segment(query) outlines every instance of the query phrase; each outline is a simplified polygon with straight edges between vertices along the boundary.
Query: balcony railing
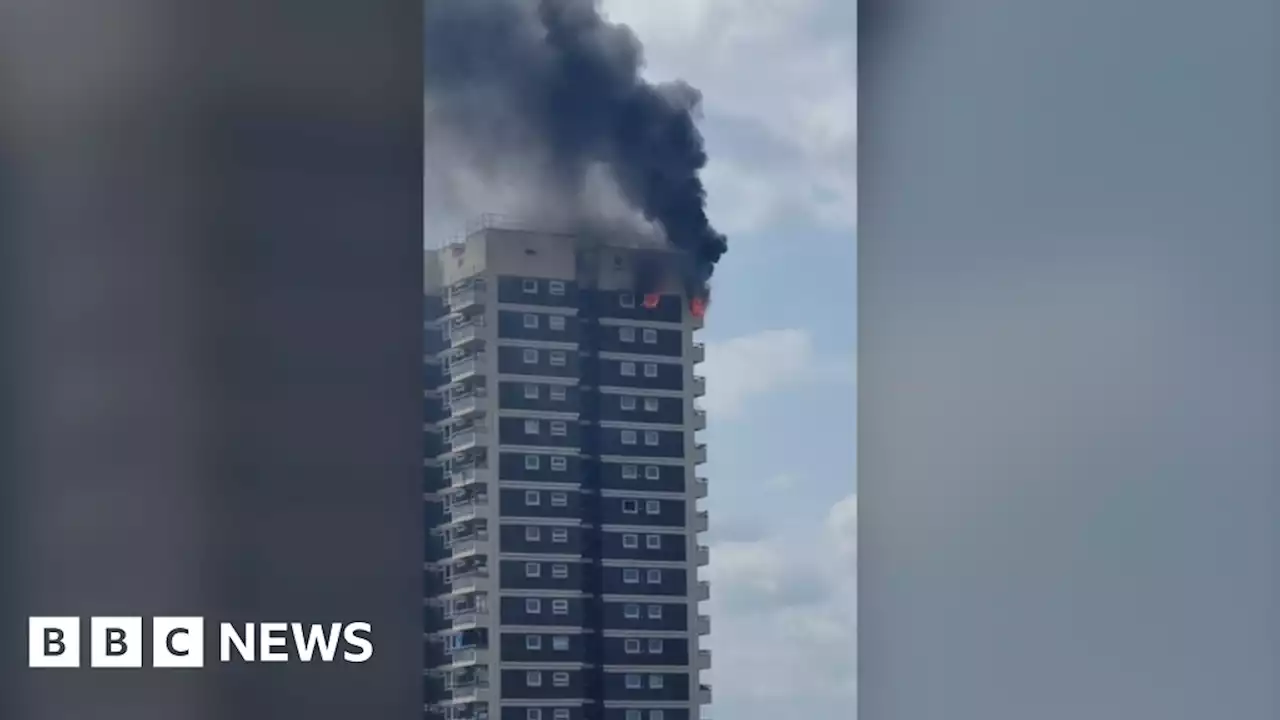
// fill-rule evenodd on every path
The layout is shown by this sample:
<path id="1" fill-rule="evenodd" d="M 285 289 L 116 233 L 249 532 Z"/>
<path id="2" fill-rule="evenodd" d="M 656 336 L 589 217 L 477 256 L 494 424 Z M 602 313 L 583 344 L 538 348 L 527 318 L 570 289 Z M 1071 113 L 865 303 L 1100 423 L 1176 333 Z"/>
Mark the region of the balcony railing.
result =
<path id="1" fill-rule="evenodd" d="M 702 510 L 695 513 L 694 524 L 695 532 L 701 533 L 703 532 L 707 532 L 709 528 L 709 520 L 708 513 L 706 510 Z"/>
<path id="2" fill-rule="evenodd" d="M 460 648 L 451 650 L 446 652 L 446 660 L 449 665 L 453 666 L 472 665 L 476 663 L 478 659 L 477 648 Z"/>
<path id="3" fill-rule="evenodd" d="M 709 669 L 711 666 L 711 651 L 707 649 L 699 649 L 697 653 L 698 669 Z"/>
<path id="4" fill-rule="evenodd" d="M 695 397 L 701 397 L 705 395 L 706 391 L 706 377 L 694 375 L 693 378 L 693 388 Z"/>
<path id="5" fill-rule="evenodd" d="M 699 566 L 707 566 L 709 563 L 709 547 L 704 545 L 698 545 L 696 548 L 696 564 Z"/>
<path id="6" fill-rule="evenodd" d="M 459 382 L 473 376 L 482 370 L 485 357 L 483 354 L 473 354 L 454 361 L 448 364 L 447 369 L 451 381 L 455 382 Z"/>
<path id="7" fill-rule="evenodd" d="M 487 679 L 474 679 L 454 685 L 450 690 L 450 700 L 453 702 L 475 702 L 487 699 L 490 684 Z"/>
<path id="8" fill-rule="evenodd" d="M 707 615 L 697 615 L 697 635 L 704 636 L 711 634 L 711 618 Z"/>
<path id="9" fill-rule="evenodd" d="M 446 546 L 449 550 L 451 559 L 455 559 L 475 554 L 480 551 L 483 544 L 488 542 L 489 536 L 487 532 L 477 532 L 461 537 L 455 538 L 446 542 Z"/>
<path id="10" fill-rule="evenodd" d="M 704 477 L 695 477 L 695 498 L 698 499 L 706 498 L 708 494 L 708 479 Z"/>
<path id="11" fill-rule="evenodd" d="M 451 311 L 456 312 L 460 312 L 481 305 L 484 301 L 485 297 L 485 293 L 484 289 L 476 286 L 472 286 L 450 292 L 448 296 L 448 304 Z"/>
<path id="12" fill-rule="evenodd" d="M 450 593 L 464 593 L 477 591 L 482 580 L 487 579 L 489 574 L 487 567 L 468 571 L 464 573 L 455 574 L 447 583 Z"/>
<path id="13" fill-rule="evenodd" d="M 700 601 L 706 601 L 710 599 L 710 582 L 706 580 L 699 580 L 697 584 L 697 599 Z"/>
<path id="14" fill-rule="evenodd" d="M 459 523 L 474 519 L 481 508 L 487 508 L 489 505 L 488 495 L 477 495 L 471 499 L 451 506 L 446 509 L 450 522 Z"/>
<path id="15" fill-rule="evenodd" d="M 691 348 L 692 363 L 700 363 L 705 361 L 705 344 L 700 342 L 695 342 Z"/>
<path id="16" fill-rule="evenodd" d="M 474 322 L 470 322 L 451 326 L 449 329 L 449 340 L 452 346 L 459 347 L 476 341 L 480 339 L 481 324 Z"/>
<path id="17" fill-rule="evenodd" d="M 694 459 L 695 463 L 700 464 L 707 462 L 707 447 L 705 443 L 699 443 L 695 445 L 694 452 Z"/>
<path id="18" fill-rule="evenodd" d="M 467 467 L 454 470 L 449 475 L 450 486 L 456 488 L 463 487 L 475 483 L 477 478 L 477 468 L 473 467 Z"/>
<path id="19" fill-rule="evenodd" d="M 707 426 L 707 416 L 705 410 L 698 409 L 694 409 L 693 414 L 693 424 L 694 430 L 704 430 Z"/>
<path id="20" fill-rule="evenodd" d="M 455 433 L 450 438 L 450 447 L 453 452 L 460 452 L 476 446 L 487 434 L 487 429 L 482 426 L 471 426 L 466 429 Z"/>
<path id="21" fill-rule="evenodd" d="M 481 397 L 478 393 L 466 393 L 449 398 L 447 405 L 449 413 L 454 417 L 461 417 L 474 412 L 479 408 Z"/>
<path id="22" fill-rule="evenodd" d="M 701 704 L 710 704 L 712 701 L 712 689 L 710 685 L 706 684 L 699 684 L 698 701 Z"/>

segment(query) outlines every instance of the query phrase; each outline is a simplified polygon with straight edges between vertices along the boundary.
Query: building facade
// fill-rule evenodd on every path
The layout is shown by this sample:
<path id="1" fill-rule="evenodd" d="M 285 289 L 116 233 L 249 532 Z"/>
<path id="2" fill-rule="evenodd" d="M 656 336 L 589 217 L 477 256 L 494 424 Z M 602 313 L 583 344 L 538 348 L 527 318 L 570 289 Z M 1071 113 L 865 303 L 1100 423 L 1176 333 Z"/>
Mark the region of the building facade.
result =
<path id="1" fill-rule="evenodd" d="M 693 370 L 704 354 L 692 334 L 702 323 L 678 290 L 645 299 L 634 294 L 636 249 L 562 235 L 487 227 L 426 257 L 424 510 L 427 524 L 425 579 L 425 709 L 430 720 L 697 720 L 712 694 L 701 673 L 710 667 L 710 651 L 699 647 L 711 620 L 698 610 L 710 587 L 697 576 L 709 553 L 698 541 L 709 520 L 698 504 L 708 487 L 696 471 L 707 455 L 695 432 L 705 427 L 705 414 L 694 405 L 706 387 Z"/>

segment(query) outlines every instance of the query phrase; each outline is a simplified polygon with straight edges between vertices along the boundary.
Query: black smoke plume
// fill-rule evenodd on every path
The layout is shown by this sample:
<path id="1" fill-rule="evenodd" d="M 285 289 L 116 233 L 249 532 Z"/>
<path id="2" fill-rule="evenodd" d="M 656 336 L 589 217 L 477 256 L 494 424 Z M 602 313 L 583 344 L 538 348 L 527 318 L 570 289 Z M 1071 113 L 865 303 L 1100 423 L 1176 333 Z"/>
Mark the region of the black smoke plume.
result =
<path id="1" fill-rule="evenodd" d="M 681 275 L 691 296 L 705 297 L 714 266 L 726 250 L 726 237 L 712 228 L 705 211 L 705 191 L 699 175 L 707 159 L 695 119 L 701 94 L 684 82 L 651 84 L 639 77 L 643 62 L 642 45 L 628 27 L 605 21 L 595 0 L 425 0 L 425 82 L 429 153 L 438 147 L 441 156 L 427 158 L 427 174 L 452 172 L 441 164 L 464 164 L 470 176 L 481 175 L 485 193 L 533 198 L 542 211 L 554 210 L 591 221 L 600 185 L 607 180 L 628 209 L 642 216 L 672 246 L 682 251 Z"/>

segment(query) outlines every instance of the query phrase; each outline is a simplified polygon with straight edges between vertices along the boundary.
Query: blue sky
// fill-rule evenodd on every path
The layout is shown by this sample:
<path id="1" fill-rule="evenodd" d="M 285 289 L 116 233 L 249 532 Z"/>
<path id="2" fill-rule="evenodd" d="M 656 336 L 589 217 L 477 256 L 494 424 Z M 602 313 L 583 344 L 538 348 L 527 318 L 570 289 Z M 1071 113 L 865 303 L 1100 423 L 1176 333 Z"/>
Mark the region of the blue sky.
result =
<path id="1" fill-rule="evenodd" d="M 707 359 L 699 371 L 707 377 L 709 461 L 703 472 L 709 479 L 711 579 L 713 717 L 740 720 L 775 720 L 778 716 L 847 717 L 854 715 L 856 618 L 855 556 L 856 142 L 855 4 L 840 0 L 602 0 L 609 19 L 629 24 L 645 45 L 649 80 L 684 79 L 704 92 L 702 127 L 711 160 L 705 174 L 713 223 L 730 235 L 731 248 L 717 270 L 713 307 L 699 339 L 708 344 Z"/>

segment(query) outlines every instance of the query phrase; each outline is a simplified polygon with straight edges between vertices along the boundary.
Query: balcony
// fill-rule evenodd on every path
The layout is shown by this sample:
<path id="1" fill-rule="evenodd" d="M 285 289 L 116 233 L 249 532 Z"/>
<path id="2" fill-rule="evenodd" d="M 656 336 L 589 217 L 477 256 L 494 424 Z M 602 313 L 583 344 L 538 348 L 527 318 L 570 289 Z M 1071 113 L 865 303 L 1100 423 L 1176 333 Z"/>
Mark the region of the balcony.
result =
<path id="1" fill-rule="evenodd" d="M 451 362 L 447 367 L 447 372 L 452 382 L 459 382 L 474 376 L 478 373 L 482 371 L 485 359 L 483 354 L 472 354 Z"/>
<path id="2" fill-rule="evenodd" d="M 483 608 L 472 607 L 464 610 L 456 610 L 446 615 L 451 631 L 460 631 L 474 628 L 479 624 L 481 617 L 488 614 L 487 609 Z"/>
<path id="3" fill-rule="evenodd" d="M 697 653 L 697 662 L 696 669 L 701 670 L 708 670 L 711 666 L 711 651 L 707 649 L 700 649 Z"/>
<path id="4" fill-rule="evenodd" d="M 449 439 L 450 447 L 453 452 L 461 452 L 473 448 L 487 436 L 487 430 L 484 426 L 473 425 L 456 432 Z"/>
<path id="5" fill-rule="evenodd" d="M 450 312 L 461 313 L 482 310 L 486 295 L 483 287 L 473 286 L 451 291 L 448 296 L 447 301 Z"/>
<path id="6" fill-rule="evenodd" d="M 704 705 L 711 704 L 712 700 L 712 689 L 710 685 L 706 684 L 700 684 L 698 689 L 697 698 L 697 703 Z"/>
<path id="7" fill-rule="evenodd" d="M 692 344 L 691 351 L 691 358 L 693 363 L 700 363 L 705 361 L 705 344 L 700 342 L 696 342 Z"/>
<path id="8" fill-rule="evenodd" d="M 489 506 L 488 495 L 476 495 L 472 499 L 452 505 L 446 509 L 446 513 L 451 523 L 459 523 L 475 519 L 480 510 Z"/>
<path id="9" fill-rule="evenodd" d="M 456 560 L 475 555 L 483 549 L 483 545 L 489 541 L 488 532 L 477 532 L 464 536 L 455 538 L 446 542 L 445 545 L 450 554 L 450 560 Z"/>
<path id="10" fill-rule="evenodd" d="M 700 580 L 697 582 L 696 595 L 697 601 L 706 601 L 710 599 L 710 582 L 706 580 Z"/>
<path id="11" fill-rule="evenodd" d="M 482 340 L 481 334 L 482 324 L 475 322 L 468 322 L 450 326 L 449 331 L 449 340 L 452 347 L 456 349 L 467 347 Z"/>
<path id="12" fill-rule="evenodd" d="M 696 564 L 700 567 L 707 566 L 709 563 L 709 547 L 704 545 L 697 545 L 695 550 Z"/>
<path id="13" fill-rule="evenodd" d="M 455 703 L 488 702 L 490 685 L 488 679 L 478 678 L 459 682 L 451 688 L 449 701 Z"/>
<path id="14" fill-rule="evenodd" d="M 699 443 L 695 445 L 694 450 L 693 459 L 696 464 L 702 464 L 707 462 L 707 447 L 705 443 Z"/>
<path id="15" fill-rule="evenodd" d="M 692 380 L 693 388 L 695 397 L 701 397 L 705 395 L 706 391 L 706 379 L 702 376 L 695 375 Z"/>
<path id="16" fill-rule="evenodd" d="M 451 396 L 447 402 L 448 411 L 452 417 L 457 418 L 465 417 L 478 411 L 484 398 L 482 394 L 474 392 Z M 469 361 L 474 364 L 476 361 Z"/>
<path id="17" fill-rule="evenodd" d="M 711 631 L 711 618 L 707 615 L 698 615 L 696 619 L 696 628 L 698 636 L 703 636 L 710 635 Z"/>
<path id="18" fill-rule="evenodd" d="M 476 648 L 458 648 L 446 652 L 445 655 L 446 664 L 452 668 L 471 666 L 475 665 L 478 661 L 478 653 Z M 700 653 L 709 651 L 699 651 Z"/>
<path id="19" fill-rule="evenodd" d="M 696 431 L 705 430 L 707 426 L 707 416 L 705 410 L 697 409 L 695 408 L 693 412 L 693 429 Z"/>
<path id="20" fill-rule="evenodd" d="M 450 594 L 460 594 L 480 591 L 480 584 L 489 577 L 488 567 L 480 567 L 475 569 L 455 574 L 446 584 Z"/>
<path id="21" fill-rule="evenodd" d="M 695 499 L 702 499 L 707 497 L 708 493 L 708 479 L 704 477 L 695 477 L 695 487 L 694 491 Z"/>
<path id="22" fill-rule="evenodd" d="M 705 510 L 696 511 L 694 518 L 694 533 L 700 533 L 707 532 L 709 528 L 709 521 L 708 512 Z"/>

